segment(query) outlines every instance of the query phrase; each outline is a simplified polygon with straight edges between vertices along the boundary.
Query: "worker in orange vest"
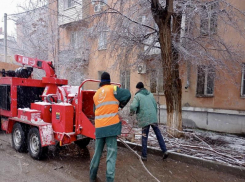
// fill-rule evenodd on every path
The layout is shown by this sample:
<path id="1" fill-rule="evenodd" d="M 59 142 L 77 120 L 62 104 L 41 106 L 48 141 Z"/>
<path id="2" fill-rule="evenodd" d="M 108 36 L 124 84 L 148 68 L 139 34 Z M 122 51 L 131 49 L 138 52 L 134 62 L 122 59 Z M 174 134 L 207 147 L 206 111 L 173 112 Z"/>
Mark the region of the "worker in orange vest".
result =
<path id="1" fill-rule="evenodd" d="M 98 89 L 93 98 L 95 107 L 95 127 L 96 131 L 95 136 L 96 134 L 95 147 L 95 152 L 90 165 L 90 182 L 96 181 L 99 164 L 103 149 L 106 143 L 107 149 L 107 157 L 106 161 L 107 165 L 106 174 L 106 182 L 113 182 L 115 175 L 115 167 L 117 155 L 117 135 L 121 135 L 121 123 L 119 118 L 118 111 L 119 107 L 122 108 L 127 104 L 131 97 L 130 91 L 126 89 L 119 88 L 118 86 L 112 85 L 110 83 L 110 76 L 108 72 L 103 72 L 101 76 L 100 88 Z"/>

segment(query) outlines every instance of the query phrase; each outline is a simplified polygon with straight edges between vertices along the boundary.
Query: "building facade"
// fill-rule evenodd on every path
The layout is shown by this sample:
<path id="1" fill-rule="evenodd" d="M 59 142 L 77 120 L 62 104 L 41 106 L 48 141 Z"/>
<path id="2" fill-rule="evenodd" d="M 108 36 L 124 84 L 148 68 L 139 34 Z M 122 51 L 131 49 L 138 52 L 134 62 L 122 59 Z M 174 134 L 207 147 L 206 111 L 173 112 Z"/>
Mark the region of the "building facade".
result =
<path id="1" fill-rule="evenodd" d="M 99 2 L 91 0 L 59 0 L 49 4 L 50 6 L 57 14 L 56 20 L 58 36 L 57 40 L 58 48 L 58 58 L 59 72 L 61 77 L 69 78 L 69 83 L 77 85 L 86 78 L 99 79 L 103 71 L 109 72 L 113 82 L 120 82 L 123 88 L 128 88 L 133 96 L 136 91 L 136 87 L 137 82 L 142 81 L 147 89 L 153 93 L 159 105 L 160 115 L 159 123 L 166 123 L 166 105 L 164 93 L 163 75 L 163 71 L 158 60 L 160 53 L 156 45 L 150 37 L 146 40 L 154 47 L 149 48 L 148 44 L 135 51 L 143 50 L 144 51 L 149 50 L 146 56 L 140 61 L 138 55 L 130 53 L 125 62 L 118 60 L 118 54 L 122 54 L 123 50 L 112 53 L 109 30 L 114 22 L 110 18 L 105 19 L 106 25 L 96 29 L 94 27 L 95 23 L 91 23 L 91 18 L 98 25 L 100 13 L 106 10 L 107 4 L 116 3 L 116 1 L 104 0 Z M 226 66 L 219 68 L 219 64 L 214 65 L 205 63 L 205 61 L 193 64 L 188 61 L 183 61 L 180 65 L 180 73 L 182 81 L 183 126 L 194 127 L 222 132 L 239 133 L 245 133 L 245 58 L 238 61 L 227 58 L 224 62 Z M 223 38 L 225 42 L 232 44 L 239 42 L 240 46 L 245 46 L 245 41 L 231 28 L 225 28 L 225 25 L 221 22 L 216 10 L 223 8 L 215 1 L 207 1 L 207 5 L 204 9 L 204 17 L 199 17 L 198 21 L 199 31 L 194 33 L 203 37 L 208 36 L 219 36 Z M 182 29 L 181 36 L 185 35 L 186 31 L 190 31 L 188 28 L 188 15 L 182 18 Z M 230 2 L 233 6 L 245 11 L 245 2 L 236 0 Z M 99 84 L 88 84 L 87 88 L 92 89 L 97 89 Z M 145 16 L 141 16 L 141 22 L 147 21 Z M 96 35 L 92 34 L 96 31 Z M 220 60 L 225 59 L 221 57 Z"/>

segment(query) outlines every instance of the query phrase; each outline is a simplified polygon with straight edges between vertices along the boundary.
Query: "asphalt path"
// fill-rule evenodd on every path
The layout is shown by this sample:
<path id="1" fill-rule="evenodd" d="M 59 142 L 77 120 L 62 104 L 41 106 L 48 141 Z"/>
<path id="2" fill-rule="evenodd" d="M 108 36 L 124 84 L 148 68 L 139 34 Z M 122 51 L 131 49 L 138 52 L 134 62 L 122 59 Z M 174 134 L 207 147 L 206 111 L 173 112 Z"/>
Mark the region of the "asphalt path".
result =
<path id="1" fill-rule="evenodd" d="M 80 149 L 74 144 L 58 149 L 54 147 L 50 147 L 46 158 L 42 161 L 38 161 L 31 158 L 28 153 L 17 153 L 11 146 L 11 135 L 0 132 L 0 182 L 47 182 L 78 182 L 89 182 L 89 164 L 94 152 L 94 142 L 92 141 L 86 149 Z M 145 164 L 149 171 L 161 181 L 172 182 L 179 182 L 210 181 L 214 182 L 227 181 L 231 181 L 244 182 L 245 180 L 232 175 L 219 172 L 198 166 L 192 165 L 169 159 L 163 161 L 161 157 L 148 154 L 148 160 Z M 146 172 L 135 155 L 127 149 L 125 148 L 118 147 L 118 154 L 116 168 L 115 182 L 154 182 L 155 180 L 149 175 Z M 104 182 L 106 178 L 106 150 L 104 150 L 101 160 L 98 173 L 98 181 Z"/>

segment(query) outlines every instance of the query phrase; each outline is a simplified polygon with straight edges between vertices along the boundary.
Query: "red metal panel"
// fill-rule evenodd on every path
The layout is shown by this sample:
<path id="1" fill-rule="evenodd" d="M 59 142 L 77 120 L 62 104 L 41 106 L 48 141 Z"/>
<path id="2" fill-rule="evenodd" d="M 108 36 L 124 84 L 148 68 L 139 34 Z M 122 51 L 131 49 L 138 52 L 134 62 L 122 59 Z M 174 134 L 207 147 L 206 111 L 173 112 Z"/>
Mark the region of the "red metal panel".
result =
<path id="1" fill-rule="evenodd" d="M 0 82 L 1 86 L 2 84 L 11 85 L 15 85 L 26 86 L 41 87 L 45 87 L 46 84 L 44 84 L 43 85 L 42 80 L 31 79 L 29 78 L 25 78 L 9 77 L 1 77 Z"/>
<path id="2" fill-rule="evenodd" d="M 84 114 L 88 117 L 94 117 L 93 105 L 94 107 L 93 97 L 95 93 L 95 91 L 83 91 L 81 92 L 82 98 L 82 104 L 83 102 L 82 110 Z"/>
<path id="3" fill-rule="evenodd" d="M 60 146 L 67 144 L 69 144 L 77 140 L 76 137 L 75 132 L 71 132 L 73 133 L 54 133 L 54 135 L 55 139 L 59 141 L 60 142 Z"/>
<path id="4" fill-rule="evenodd" d="M 51 145 L 55 145 L 54 134 L 52 126 L 52 124 L 46 124 L 42 126 L 39 126 L 39 131 L 41 142 L 42 147 Z"/>
<path id="5" fill-rule="evenodd" d="M 1 126 L 2 130 L 6 131 L 6 133 L 11 133 L 12 132 L 13 124 L 9 123 L 9 120 L 4 118 L 1 118 Z"/>
<path id="6" fill-rule="evenodd" d="M 36 122 L 41 122 L 41 111 L 31 109 L 27 108 L 23 109 L 18 109 L 18 118 L 25 120 L 28 120 L 35 123 Z"/>
<path id="7" fill-rule="evenodd" d="M 51 104 L 46 102 L 37 102 L 35 103 L 31 103 L 31 109 L 35 109 L 41 111 L 41 117 L 44 122 L 50 123 L 52 122 L 51 119 L 51 114 L 50 110 L 51 108 Z"/>
<path id="8" fill-rule="evenodd" d="M 13 117 L 17 116 L 17 86 L 16 85 L 12 85 L 11 88 L 11 117 Z"/>
<path id="9" fill-rule="evenodd" d="M 56 132 L 63 132 L 68 133 L 73 132 L 73 125 L 74 110 L 72 105 L 71 104 L 61 103 L 59 104 L 53 104 L 52 107 L 52 125 L 55 133 Z"/>
<path id="10" fill-rule="evenodd" d="M 43 83 L 47 83 L 48 84 L 49 83 L 59 85 L 64 85 L 68 84 L 68 80 L 63 79 L 59 79 L 52 77 L 43 77 L 42 80 Z"/>
<path id="11" fill-rule="evenodd" d="M 95 139 L 95 128 L 94 126 L 83 112 L 81 112 L 80 116 L 80 120 L 78 122 L 77 133 L 75 134 L 81 134 L 91 138 Z"/>
<path id="12" fill-rule="evenodd" d="M 42 95 L 43 96 L 47 96 L 49 94 L 56 94 L 57 92 L 57 85 L 50 84 L 46 86 L 44 91 Z"/>
<path id="13" fill-rule="evenodd" d="M 91 138 L 94 138 L 95 140 L 95 128 L 94 126 L 88 118 L 93 119 L 94 119 L 93 104 L 93 96 L 95 93 L 95 91 L 81 91 L 80 98 L 78 98 L 78 103 L 82 103 L 82 106 L 80 106 L 79 110 L 76 110 L 79 112 L 79 116 L 76 125 L 76 134 L 81 134 Z M 82 109 L 82 113 L 81 111 Z"/>

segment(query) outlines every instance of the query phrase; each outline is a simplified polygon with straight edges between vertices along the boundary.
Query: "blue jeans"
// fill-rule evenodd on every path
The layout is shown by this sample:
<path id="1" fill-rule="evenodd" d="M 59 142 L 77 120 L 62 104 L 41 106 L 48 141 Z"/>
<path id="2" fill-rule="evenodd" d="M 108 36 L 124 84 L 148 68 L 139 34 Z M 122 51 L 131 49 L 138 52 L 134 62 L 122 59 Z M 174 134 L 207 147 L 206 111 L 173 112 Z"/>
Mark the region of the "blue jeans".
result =
<path id="1" fill-rule="evenodd" d="M 147 157 L 147 143 L 148 137 L 150 126 L 152 127 L 154 131 L 158 141 L 161 149 L 163 153 L 167 151 L 165 143 L 160 131 L 157 123 L 156 123 L 154 124 L 153 124 L 146 126 L 142 128 L 142 157 L 148 158 Z"/>

